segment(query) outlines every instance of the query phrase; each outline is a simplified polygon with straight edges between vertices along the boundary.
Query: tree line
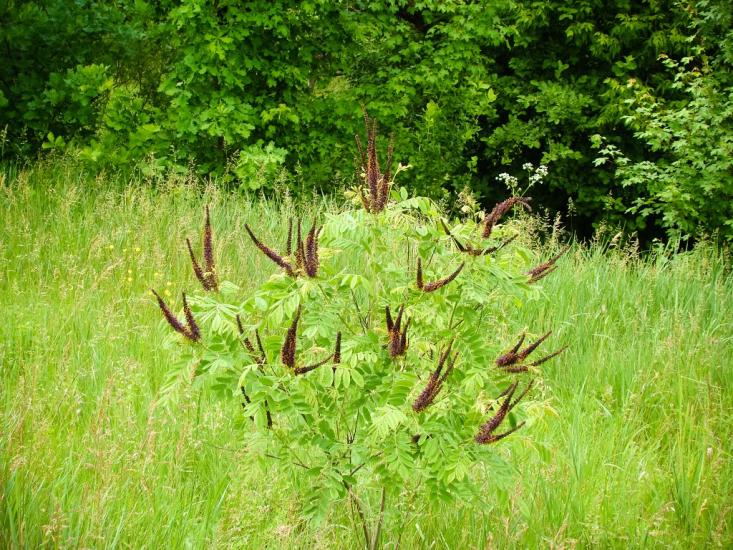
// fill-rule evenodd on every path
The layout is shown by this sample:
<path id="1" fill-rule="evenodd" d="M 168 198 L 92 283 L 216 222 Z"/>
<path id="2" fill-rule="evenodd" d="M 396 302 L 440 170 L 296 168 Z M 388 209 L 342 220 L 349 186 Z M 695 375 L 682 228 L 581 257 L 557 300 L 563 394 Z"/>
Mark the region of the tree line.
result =
<path id="1" fill-rule="evenodd" d="M 19 2 L 0 2 L 0 125 L 3 161 L 34 158 L 48 150 L 70 152 L 95 169 L 138 170 L 154 178 L 175 171 L 212 175 L 226 185 L 266 191 L 281 181 L 297 191 L 328 191 L 354 181 L 354 135 L 362 126 L 362 105 L 380 122 L 380 140 L 394 140 L 395 160 L 412 166 L 404 177 L 409 188 L 439 199 L 468 187 L 481 202 L 492 203 L 508 194 L 500 174 L 514 175 L 520 188 L 529 185 L 525 164 L 549 166 L 544 182 L 527 190 L 541 206 L 564 213 L 580 234 L 603 222 L 617 223 L 644 236 L 718 237 L 733 240 L 733 41 L 731 9 L 726 0 L 671 1 L 451 0 L 332 1 L 122 0 L 46 0 Z"/>

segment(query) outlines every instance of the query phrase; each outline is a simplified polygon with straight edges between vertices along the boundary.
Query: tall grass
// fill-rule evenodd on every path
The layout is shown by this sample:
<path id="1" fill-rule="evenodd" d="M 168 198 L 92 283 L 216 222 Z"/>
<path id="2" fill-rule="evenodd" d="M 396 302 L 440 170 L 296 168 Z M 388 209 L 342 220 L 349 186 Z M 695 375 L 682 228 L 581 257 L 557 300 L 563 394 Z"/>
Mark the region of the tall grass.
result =
<path id="1" fill-rule="evenodd" d="M 237 401 L 219 402 L 191 387 L 170 407 L 161 404 L 161 388 L 176 351 L 164 348 L 165 331 L 149 287 L 168 292 L 171 302 L 196 285 L 182 239 L 199 235 L 203 204 L 212 204 L 216 252 L 222 276 L 248 289 L 267 277 L 274 268 L 252 247 L 242 228 L 248 222 L 267 242 L 295 207 L 288 202 L 251 201 L 184 179 L 155 187 L 90 177 L 63 163 L 21 171 L 0 189 L 0 409 L 0 546 L 10 548 L 258 548 L 351 547 L 358 543 L 345 503 L 335 503 L 329 521 L 315 528 L 298 521 L 300 503 L 289 473 L 281 464 L 256 465 L 239 440 L 248 426 Z M 599 245 L 573 248 L 544 286 L 549 297 L 506 312 L 518 331 L 555 328 L 558 340 L 572 344 L 562 358 L 544 365 L 538 397 L 553 414 L 498 446 L 515 467 L 509 484 L 488 483 L 482 500 L 427 510 L 417 501 L 410 516 L 388 519 L 383 539 L 389 548 L 594 547 L 731 547 L 733 535 L 733 280 L 719 254 L 707 246 L 681 255 L 658 254 L 645 258 Z M 335 206 L 317 199 L 308 208 L 323 211 Z"/>

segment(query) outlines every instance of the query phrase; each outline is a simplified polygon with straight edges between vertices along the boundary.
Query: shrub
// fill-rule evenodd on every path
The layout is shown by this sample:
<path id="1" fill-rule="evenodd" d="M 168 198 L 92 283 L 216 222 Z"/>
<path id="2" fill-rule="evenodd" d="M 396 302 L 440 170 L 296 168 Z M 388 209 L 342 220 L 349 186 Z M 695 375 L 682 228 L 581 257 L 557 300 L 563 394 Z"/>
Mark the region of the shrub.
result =
<path id="1" fill-rule="evenodd" d="M 630 111 L 624 120 L 656 160 L 633 161 L 621 150 L 599 136 L 594 137 L 601 154 L 595 164 L 600 165 L 612 161 L 616 175 L 622 186 L 635 190 L 635 199 L 626 202 L 627 212 L 636 217 L 636 226 L 642 226 L 655 219 L 671 238 L 694 239 L 715 234 L 724 241 L 733 242 L 733 105 L 727 85 L 704 63 L 698 68 L 699 59 L 685 57 L 679 62 L 664 56 L 660 59 L 674 74 L 673 88 L 681 94 L 678 100 L 670 101 L 656 95 L 648 87 L 636 82 L 629 86 L 627 103 Z"/>
<path id="2" fill-rule="evenodd" d="M 382 172 L 376 158 L 375 127 L 367 120 L 368 139 L 362 155 L 364 184 L 356 191 L 363 209 L 347 209 L 307 222 L 292 218 L 282 229 L 282 246 L 262 240 L 250 226 L 244 226 L 253 244 L 271 261 L 276 273 L 243 299 L 239 287 L 219 277 L 212 253 L 212 233 L 207 210 L 201 261 L 188 243 L 194 270 L 206 293 L 183 298 L 184 321 L 179 320 L 158 295 L 158 302 L 167 320 L 182 341 L 183 357 L 171 388 L 194 372 L 197 383 L 210 383 L 230 397 L 234 392 L 242 398 L 243 413 L 254 425 L 244 438 L 250 452 L 296 469 L 295 481 L 304 499 L 304 514 L 315 521 L 324 517 L 335 500 L 348 499 L 356 510 L 367 546 L 377 546 L 387 504 L 396 511 L 410 494 L 429 499 L 466 498 L 481 491 L 476 464 L 489 464 L 496 476 L 502 459 L 491 446 L 542 415 L 542 408 L 523 399 L 529 393 L 537 366 L 561 352 L 564 347 L 534 361 L 528 356 L 551 335 L 549 331 L 523 349 L 524 335 L 514 344 L 505 340 L 510 312 L 527 300 L 541 299 L 542 293 L 534 283 L 552 271 L 558 256 L 528 270 L 530 252 L 516 243 L 517 229 L 499 221 L 516 203 L 528 207 L 528 198 L 510 198 L 481 219 L 472 217 L 450 227 L 433 201 L 394 189 L 391 171 Z M 368 502 L 378 503 L 379 512 L 370 515 Z"/>

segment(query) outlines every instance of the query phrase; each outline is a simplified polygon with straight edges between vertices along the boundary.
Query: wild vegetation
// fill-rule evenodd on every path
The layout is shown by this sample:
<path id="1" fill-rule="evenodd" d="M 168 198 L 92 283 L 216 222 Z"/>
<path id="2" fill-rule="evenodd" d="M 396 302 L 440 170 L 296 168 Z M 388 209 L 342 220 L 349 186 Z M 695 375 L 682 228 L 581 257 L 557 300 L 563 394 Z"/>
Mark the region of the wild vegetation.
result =
<path id="1" fill-rule="evenodd" d="M 0 2 L 0 304 L 0 548 L 636 548 L 733 548 L 733 271 L 733 17 L 728 0 L 653 1 L 281 0 L 115 0 Z"/>
<path id="2" fill-rule="evenodd" d="M 539 366 L 566 350 L 567 346 L 545 355 L 528 358 L 552 333 L 551 329 L 521 350 L 526 334 L 505 354 L 485 334 L 489 330 L 505 334 L 511 308 L 541 297 L 533 285 L 554 270 L 560 255 L 532 267 L 526 264 L 530 252 L 514 243 L 519 233 L 507 235 L 501 219 L 517 204 L 529 208 L 529 198 L 509 197 L 481 219 L 468 219 L 449 230 L 438 206 L 427 199 L 393 191 L 394 178 L 389 170 L 381 171 L 376 145 L 376 123 L 365 114 L 368 145 L 362 150 L 364 183 L 356 191 L 363 209 L 327 214 L 322 224 L 316 215 L 306 236 L 300 219 L 289 218 L 282 253 L 261 241 L 246 222 L 243 227 L 254 245 L 273 263 L 276 273 L 256 289 L 244 291 L 230 281 L 219 281 L 214 252 L 210 210 L 207 206 L 202 238 L 203 262 L 198 261 L 187 239 L 193 271 L 205 294 L 182 299 L 184 321 L 180 320 L 163 298 L 153 290 L 163 315 L 178 341 L 185 344 L 168 392 L 179 383 L 210 383 L 230 399 L 240 391 L 245 415 L 258 427 L 244 438 L 251 455 L 275 460 L 286 469 L 302 469 L 297 488 L 305 504 L 303 516 L 320 522 L 337 502 L 349 498 L 369 549 L 378 547 L 384 518 L 406 517 L 405 501 L 451 501 L 479 496 L 484 488 L 476 474 L 480 465 L 492 473 L 498 455 L 488 447 L 541 417 L 545 409 L 526 402 Z M 379 511 L 373 520 L 367 512 L 370 500 L 379 500 Z"/>
<path id="3" fill-rule="evenodd" d="M 586 237 L 605 220 L 647 237 L 733 238 L 729 205 L 733 203 L 732 145 L 733 23 L 729 0 L 631 2 L 590 0 L 415 1 L 230 1 L 36 0 L 1 3 L 0 130 L 7 134 L 0 152 L 4 159 L 34 158 L 40 153 L 62 150 L 78 156 L 93 170 L 137 170 L 162 182 L 170 172 L 215 175 L 223 185 L 268 190 L 285 181 L 293 192 L 332 191 L 353 180 L 351 138 L 360 126 L 360 106 L 365 104 L 393 138 L 402 163 L 412 165 L 411 190 L 434 199 L 449 197 L 468 186 L 486 207 L 502 199 L 504 190 L 495 180 L 503 171 L 519 178 L 524 162 L 551 167 L 545 185 L 532 190 L 539 206 L 564 213 L 568 224 Z M 623 163 L 593 161 L 612 158 L 597 147 L 612 146 Z"/>
<path id="4" fill-rule="evenodd" d="M 188 237 L 205 281 L 210 266 L 196 239 L 209 206 L 216 282 L 222 297 L 235 285 L 248 296 L 272 282 L 312 290 L 315 279 L 275 275 L 280 269 L 254 245 L 246 230 L 280 254 L 290 219 L 333 221 L 372 215 L 326 198 L 294 203 L 288 198 L 255 201 L 190 177 L 162 181 L 156 186 L 87 173 L 66 161 L 55 161 L 3 176 L 0 221 L 2 272 L 0 288 L 6 321 L 0 325 L 0 544 L 4 547 L 355 547 L 364 537 L 344 494 L 335 494 L 320 522 L 305 521 L 316 483 L 298 466 L 289 468 L 251 443 L 264 433 L 258 390 L 248 377 L 245 387 L 253 403 L 243 408 L 244 396 L 221 398 L 221 389 L 192 377 L 171 379 L 183 351 L 199 345 L 182 344 L 162 318 L 151 287 L 177 312 L 182 292 L 199 286 L 185 242 Z M 422 414 L 437 414 L 459 391 L 466 369 L 485 367 L 500 390 L 519 373 L 503 379 L 493 361 L 510 349 L 525 329 L 539 338 L 552 327 L 545 354 L 570 343 L 561 355 L 537 367 L 535 385 L 514 411 L 528 424 L 495 444 L 475 446 L 483 461 L 464 470 L 480 490 L 449 504 L 416 493 L 400 502 L 398 513 L 386 512 L 381 537 L 384 546 L 465 548 L 563 546 L 728 547 L 733 540 L 730 497 L 733 492 L 731 400 L 733 279 L 725 258 L 710 244 L 676 255 L 661 248 L 645 257 L 609 236 L 587 246 L 572 245 L 549 276 L 502 304 L 479 337 L 489 364 L 473 365 L 465 347 L 433 403 Z M 540 246 L 541 227 L 515 207 L 496 228 L 497 240 L 519 233 L 515 242 L 485 259 L 464 254 L 436 221 L 416 213 L 450 257 L 531 267 L 562 251 L 552 227 Z M 320 336 L 310 301 L 302 307 L 294 365 L 307 367 L 335 353 L 334 330 Z M 435 293 L 419 295 L 411 256 L 408 297 L 418 302 L 406 306 L 402 319 L 410 318 L 408 354 L 447 342 L 422 342 L 431 331 L 419 313 L 421 300 L 441 300 L 441 292 L 456 292 L 468 269 Z M 239 333 L 224 303 L 214 306 L 209 292 L 187 295 L 204 343 L 218 330 L 234 345 Z M 262 347 L 275 367 L 294 311 L 283 308 L 282 318 L 261 328 Z M 376 307 L 371 323 L 378 338 L 370 347 L 380 364 L 390 364 L 385 311 Z M 313 371 L 298 376 L 281 366 L 279 377 L 296 386 L 330 382 L 334 359 Z M 319 240 L 319 277 L 326 279 L 338 260 L 337 244 L 324 227 Z M 347 355 L 348 330 L 342 333 L 339 392 L 359 392 L 358 376 L 345 389 L 343 372 L 359 372 Z M 446 216 L 446 225 L 458 242 L 479 248 L 480 238 Z M 446 276 L 456 268 L 448 261 L 439 268 L 426 265 L 424 284 Z M 362 500 L 369 520 L 378 517 L 379 494 Z M 437 364 L 436 355 L 415 365 L 423 382 Z M 409 410 L 426 386 L 416 381 L 407 388 Z M 241 316 L 246 335 L 257 349 L 253 317 Z M 245 359 L 246 347 L 237 344 L 243 368 L 257 362 Z M 342 291 L 354 282 L 358 297 L 365 283 L 354 275 Z M 471 422 L 472 431 L 491 418 L 489 412 Z M 215 326 L 219 313 L 227 319 L 228 327 Z M 292 417 L 279 410 L 272 424 Z M 350 314 L 349 326 L 358 328 L 359 320 Z M 370 383 L 371 369 L 365 367 L 364 384 Z M 388 301 L 395 315 L 400 299 Z"/>

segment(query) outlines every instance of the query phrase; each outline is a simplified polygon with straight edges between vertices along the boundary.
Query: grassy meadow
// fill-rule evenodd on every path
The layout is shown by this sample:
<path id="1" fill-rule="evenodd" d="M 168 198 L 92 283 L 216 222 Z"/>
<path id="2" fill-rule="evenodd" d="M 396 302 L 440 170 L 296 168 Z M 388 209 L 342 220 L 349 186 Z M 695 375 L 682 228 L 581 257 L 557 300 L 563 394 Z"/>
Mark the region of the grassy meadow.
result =
<path id="1" fill-rule="evenodd" d="M 175 352 L 164 345 L 167 330 L 149 290 L 152 286 L 176 300 L 182 290 L 197 287 L 182 239 L 199 237 L 203 205 L 211 203 L 217 256 L 222 276 L 248 290 L 274 271 L 245 235 L 246 222 L 267 242 L 295 207 L 289 202 L 251 201 L 184 178 L 153 186 L 86 176 L 71 165 L 61 163 L 34 167 L 5 177 L 0 188 L 0 532 L 1 548 L 352 548 L 361 543 L 345 502 L 335 502 L 327 521 L 315 527 L 299 521 L 300 501 L 286 466 L 274 463 L 263 469 L 251 460 L 241 442 L 242 431 L 250 429 L 237 400 L 216 401 L 205 392 L 189 389 L 173 404 L 160 403 L 161 388 Z M 516 334 L 526 327 L 551 327 L 572 346 L 558 359 L 543 365 L 537 395 L 551 404 L 556 416 L 497 444 L 515 467 L 510 486 L 487 486 L 483 500 L 433 508 L 415 502 L 410 517 L 387 517 L 383 538 L 384 548 L 731 548 L 733 542 L 733 277 L 721 254 L 708 245 L 676 256 L 662 252 L 642 257 L 634 252 L 598 243 L 574 247 L 544 284 L 549 300 L 530 302 L 513 313 Z M 314 198 L 308 209 L 318 212 L 339 207 L 329 200 Z"/>

